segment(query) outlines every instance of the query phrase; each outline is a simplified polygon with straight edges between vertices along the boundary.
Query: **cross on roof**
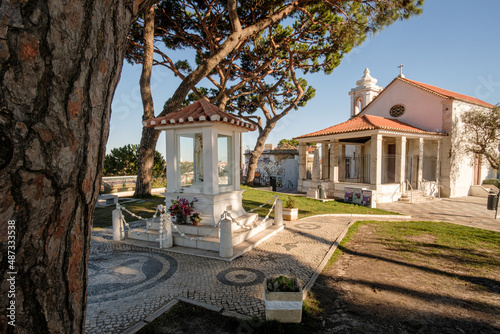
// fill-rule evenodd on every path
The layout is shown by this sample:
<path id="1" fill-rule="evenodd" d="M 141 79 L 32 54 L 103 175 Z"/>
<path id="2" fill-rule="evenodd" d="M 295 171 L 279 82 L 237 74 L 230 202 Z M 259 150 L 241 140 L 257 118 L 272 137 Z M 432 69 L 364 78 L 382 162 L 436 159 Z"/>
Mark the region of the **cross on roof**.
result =
<path id="1" fill-rule="evenodd" d="M 397 67 L 400 69 L 400 73 L 399 77 L 405 78 L 403 77 L 405 77 L 402 72 L 402 68 L 406 65 L 401 64 Z"/>

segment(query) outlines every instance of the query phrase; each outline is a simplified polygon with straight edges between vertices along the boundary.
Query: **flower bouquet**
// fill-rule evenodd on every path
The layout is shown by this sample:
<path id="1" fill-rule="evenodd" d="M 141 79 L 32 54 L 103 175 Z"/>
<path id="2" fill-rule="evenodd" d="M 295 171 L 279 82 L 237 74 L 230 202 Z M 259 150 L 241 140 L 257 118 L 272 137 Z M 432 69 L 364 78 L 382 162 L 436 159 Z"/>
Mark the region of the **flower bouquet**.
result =
<path id="1" fill-rule="evenodd" d="M 189 218 L 191 222 L 194 226 L 197 226 L 200 221 L 202 220 L 201 215 L 199 212 L 193 212 L 189 217 Z"/>
<path id="2" fill-rule="evenodd" d="M 194 203 L 198 201 L 196 197 L 190 202 L 185 198 L 181 198 L 177 197 L 177 199 L 172 199 L 171 202 L 172 204 L 167 211 L 169 212 L 171 216 L 176 218 L 176 222 L 179 224 L 183 224 L 187 223 L 188 217 L 192 223 L 195 221 L 197 222 L 201 221 L 200 213 L 194 211 L 193 206 L 194 208 Z"/>

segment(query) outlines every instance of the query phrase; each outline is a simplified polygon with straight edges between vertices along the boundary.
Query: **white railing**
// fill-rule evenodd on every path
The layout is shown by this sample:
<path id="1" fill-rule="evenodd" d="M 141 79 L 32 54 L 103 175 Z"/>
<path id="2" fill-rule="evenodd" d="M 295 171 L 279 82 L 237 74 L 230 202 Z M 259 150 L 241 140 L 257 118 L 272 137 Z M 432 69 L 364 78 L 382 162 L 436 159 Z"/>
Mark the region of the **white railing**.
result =
<path id="1" fill-rule="evenodd" d="M 413 189 L 409 180 L 407 178 L 405 181 L 401 182 L 397 188 L 396 188 L 391 196 L 391 199 L 394 200 L 394 197 L 399 190 L 403 196 L 403 194 L 408 194 L 408 190 L 410 193 L 410 203 L 413 203 Z"/>
<path id="2" fill-rule="evenodd" d="M 259 206 L 253 209 L 248 211 L 249 213 L 263 207 L 273 201 L 270 209 L 262 221 L 257 224 L 254 221 L 251 226 L 243 224 L 232 217 L 230 213 L 225 210 L 218 221 L 213 228 L 204 235 L 199 237 L 188 236 L 180 230 L 178 226 L 171 221 L 170 216 L 166 211 L 166 207 L 162 205 L 158 205 L 152 218 L 144 218 L 139 215 L 135 214 L 120 204 L 116 204 L 116 208 L 113 212 L 113 240 L 118 241 L 125 239 L 126 234 L 134 231 L 124 217 L 123 211 L 140 220 L 145 221 L 146 225 L 144 231 L 135 233 L 147 233 L 151 227 L 155 219 L 160 215 L 159 228 L 159 238 L 155 240 L 159 242 L 161 249 L 166 242 L 166 248 L 173 247 L 172 228 L 176 230 L 182 238 L 194 241 L 201 241 L 208 237 L 216 230 L 221 229 L 220 238 L 221 251 L 220 252 L 222 257 L 228 257 L 232 256 L 232 229 L 226 225 L 234 223 L 241 228 L 250 230 L 257 228 L 265 223 L 269 217 L 272 211 L 276 208 L 275 213 L 275 223 L 281 225 L 282 219 L 281 203 L 277 194 L 274 198 Z M 231 248 L 230 254 L 226 251 L 222 252 L 223 244 L 227 247 Z M 222 233 L 221 225 L 225 223 L 224 230 L 229 232 Z"/>

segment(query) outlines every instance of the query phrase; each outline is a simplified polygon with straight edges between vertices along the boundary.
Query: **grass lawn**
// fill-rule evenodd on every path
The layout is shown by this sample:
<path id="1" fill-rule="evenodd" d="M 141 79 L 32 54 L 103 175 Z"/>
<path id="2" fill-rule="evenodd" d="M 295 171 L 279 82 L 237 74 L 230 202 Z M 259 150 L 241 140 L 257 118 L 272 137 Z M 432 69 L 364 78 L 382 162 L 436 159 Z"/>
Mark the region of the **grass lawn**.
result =
<path id="1" fill-rule="evenodd" d="M 479 268 L 483 269 L 487 272 L 500 266 L 500 262 L 498 258 L 486 256 L 490 252 L 500 255 L 500 233 L 481 229 L 441 222 L 412 221 L 406 222 L 362 221 L 357 221 L 351 227 L 330 259 L 327 267 L 333 265 L 342 253 L 342 251 L 362 225 L 369 225 L 374 227 L 381 243 L 386 247 L 397 252 L 411 261 L 416 261 L 425 259 L 445 257 L 453 259 L 470 269 Z"/>
<path id="2" fill-rule="evenodd" d="M 334 201 L 324 202 L 299 196 L 279 194 L 273 192 L 256 189 L 241 185 L 241 188 L 246 190 L 243 194 L 243 206 L 246 211 L 253 209 L 273 198 L 278 194 L 283 203 L 288 196 L 292 197 L 296 199 L 296 207 L 299 208 L 299 218 L 302 218 L 314 215 L 327 214 L 394 214 L 394 213 L 378 209 L 374 209 L 352 204 Z M 130 211 L 144 218 L 151 218 L 153 215 L 158 204 L 165 204 L 163 196 L 152 196 L 148 198 L 139 198 L 137 201 L 123 204 Z M 108 227 L 112 226 L 112 211 L 116 208 L 113 206 L 102 208 L 96 207 L 94 213 L 94 227 Z M 272 204 L 272 202 L 255 211 L 261 216 L 267 215 Z M 137 220 L 125 212 L 125 218 L 127 222 Z M 270 215 L 274 218 L 274 210 Z"/>
<path id="3" fill-rule="evenodd" d="M 500 302 L 497 297 L 500 292 L 500 233 L 447 223 L 413 221 L 405 222 L 362 221 L 354 223 L 313 287 L 303 307 L 303 322 L 299 324 L 283 324 L 258 320 L 244 321 L 181 302 L 141 330 L 140 334 L 153 333 L 308 333 L 320 332 L 365 333 L 404 333 L 408 332 L 435 333 L 492 333 L 497 331 Z"/>
<path id="4" fill-rule="evenodd" d="M 285 194 L 279 194 L 269 191 L 260 190 L 241 185 L 241 187 L 246 190 L 243 194 L 243 206 L 246 211 L 254 208 L 271 199 L 276 195 L 284 202 L 289 196 L 295 198 L 296 202 L 296 206 L 299 210 L 299 218 L 304 218 L 309 216 L 325 214 L 376 214 L 381 215 L 394 214 L 396 213 L 378 209 L 368 208 L 363 206 L 335 201 L 321 202 L 321 201 L 301 196 L 297 196 Z M 263 216 L 267 214 L 270 206 L 266 206 L 255 211 L 256 212 Z"/>
<path id="5" fill-rule="evenodd" d="M 119 199 L 119 203 L 127 209 L 135 214 L 145 218 L 149 218 L 153 216 L 157 206 L 161 204 L 165 204 L 165 198 L 162 196 L 153 195 L 153 196 L 145 198 L 137 198 L 137 201 L 125 203 L 121 204 L 124 199 Z M 115 206 L 110 206 L 106 207 L 96 207 L 94 211 L 94 220 L 93 227 L 103 228 L 112 226 L 112 212 L 115 208 Z M 138 220 L 129 214 L 124 211 L 125 218 L 127 222 Z"/>

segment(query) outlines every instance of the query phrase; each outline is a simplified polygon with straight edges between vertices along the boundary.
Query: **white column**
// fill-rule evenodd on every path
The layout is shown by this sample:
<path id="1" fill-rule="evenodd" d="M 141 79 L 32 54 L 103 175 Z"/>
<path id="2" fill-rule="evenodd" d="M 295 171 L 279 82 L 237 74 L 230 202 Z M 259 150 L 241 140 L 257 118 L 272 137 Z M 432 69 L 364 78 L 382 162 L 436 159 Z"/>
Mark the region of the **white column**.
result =
<path id="1" fill-rule="evenodd" d="M 307 156 L 306 147 L 306 143 L 300 142 L 299 145 L 299 162 L 298 160 L 299 167 L 298 186 L 302 187 L 302 183 L 305 178 L 306 180 L 306 168 L 307 170 L 306 162 Z"/>
<path id="2" fill-rule="evenodd" d="M 442 196 L 441 195 L 440 186 L 441 188 L 440 171 L 440 163 L 441 158 L 440 154 L 441 146 L 441 140 L 437 140 L 437 144 L 436 161 L 436 180 L 438 188 L 438 197 Z"/>
<path id="3" fill-rule="evenodd" d="M 279 226 L 283 225 L 283 216 L 282 205 L 282 201 L 278 199 L 276 202 L 275 209 L 274 221 L 274 225 Z"/>
<path id="4" fill-rule="evenodd" d="M 382 135 L 378 134 L 373 134 L 371 138 L 370 169 L 370 184 L 376 185 L 380 185 L 382 182 Z"/>
<path id="5" fill-rule="evenodd" d="M 173 245 L 172 227 L 171 222 L 170 215 L 166 213 L 165 213 L 161 215 L 163 223 L 163 235 L 159 237 L 163 238 L 162 243 L 162 247 L 159 248 L 171 248 Z"/>
<path id="6" fill-rule="evenodd" d="M 329 176 L 329 160 L 328 147 L 328 143 L 326 142 L 327 143 L 322 143 L 322 179 L 324 180 L 328 180 Z"/>
<path id="7" fill-rule="evenodd" d="M 124 233 L 123 223 L 121 217 L 121 210 L 117 208 L 117 209 L 113 210 L 112 212 L 112 216 L 113 236 L 113 241 L 120 241 L 124 239 L 125 238 Z"/>
<path id="8" fill-rule="evenodd" d="M 419 190 L 420 188 L 420 184 L 422 180 L 423 176 L 423 169 L 424 149 L 424 140 L 423 138 L 419 138 L 418 144 L 419 156 L 418 170 L 417 177 L 417 186 Z"/>
<path id="9" fill-rule="evenodd" d="M 334 182 L 338 182 L 339 180 L 339 163 L 338 159 L 339 147 L 339 140 L 337 139 L 333 139 L 330 143 L 330 181 Z"/>
<path id="10" fill-rule="evenodd" d="M 358 176 L 357 176 L 359 179 L 363 184 L 368 177 L 368 175 L 365 175 L 365 162 L 365 144 L 363 144 L 357 146 L 359 150 L 358 167 Z"/>
<path id="11" fill-rule="evenodd" d="M 240 144 L 240 133 L 234 131 L 232 136 L 233 138 L 232 142 L 233 146 L 233 166 L 232 170 L 233 178 L 233 189 L 236 190 L 240 190 L 240 176 L 241 156 L 242 154 Z"/>
<path id="12" fill-rule="evenodd" d="M 220 227 L 220 238 L 219 253 L 220 257 L 227 258 L 232 257 L 234 252 L 233 248 L 232 233 L 232 221 L 226 218 L 221 220 Z"/>
<path id="13" fill-rule="evenodd" d="M 312 180 L 319 180 L 321 176 L 320 171 L 320 164 L 319 159 L 320 161 L 319 154 L 319 148 L 317 145 L 314 152 L 313 166 L 312 171 Z"/>
<path id="14" fill-rule="evenodd" d="M 218 132 L 216 128 L 212 127 L 203 127 L 203 168 L 204 180 L 203 182 L 204 194 L 219 194 L 218 175 L 218 137 L 217 139 Z"/>
<path id="15" fill-rule="evenodd" d="M 400 184 L 404 182 L 406 177 L 405 173 L 406 167 L 406 138 L 407 137 L 403 136 L 399 138 L 396 138 L 396 170 L 395 181 Z"/>
<path id="16" fill-rule="evenodd" d="M 344 144 L 339 144 L 340 150 L 340 157 L 342 162 L 339 165 L 339 175 L 341 175 L 344 180 L 346 176 L 346 145 Z"/>
<path id="17" fill-rule="evenodd" d="M 173 193 L 177 191 L 178 186 L 178 179 L 180 179 L 177 160 L 177 153 L 176 155 L 178 149 L 175 136 L 175 130 L 166 130 L 166 150 L 167 186 L 166 193 Z"/>

